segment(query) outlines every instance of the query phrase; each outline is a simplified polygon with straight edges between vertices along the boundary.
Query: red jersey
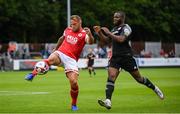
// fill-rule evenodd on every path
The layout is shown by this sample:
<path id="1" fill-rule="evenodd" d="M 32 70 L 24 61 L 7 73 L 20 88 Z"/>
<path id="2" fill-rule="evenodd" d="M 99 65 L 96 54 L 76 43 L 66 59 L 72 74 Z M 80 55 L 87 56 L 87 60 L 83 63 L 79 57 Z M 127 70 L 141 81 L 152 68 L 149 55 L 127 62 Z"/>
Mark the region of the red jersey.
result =
<path id="1" fill-rule="evenodd" d="M 85 31 L 84 29 L 81 29 L 77 32 L 73 32 L 71 27 L 69 27 L 65 29 L 63 36 L 64 36 L 64 40 L 58 50 L 70 57 L 76 60 L 77 62 L 79 58 L 79 57 L 86 42 L 85 41 L 86 38 L 88 38 L 88 36 Z"/>

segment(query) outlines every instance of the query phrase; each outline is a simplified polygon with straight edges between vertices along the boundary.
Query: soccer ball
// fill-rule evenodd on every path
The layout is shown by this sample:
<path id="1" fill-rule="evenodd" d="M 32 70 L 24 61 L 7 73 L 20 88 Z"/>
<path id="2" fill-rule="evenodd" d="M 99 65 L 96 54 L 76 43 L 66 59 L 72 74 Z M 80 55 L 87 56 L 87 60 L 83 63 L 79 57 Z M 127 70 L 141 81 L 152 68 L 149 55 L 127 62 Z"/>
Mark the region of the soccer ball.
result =
<path id="1" fill-rule="evenodd" d="M 49 67 L 44 61 L 40 61 L 35 64 L 35 68 L 34 68 L 37 72 L 38 74 L 42 75 L 47 73 L 49 69 Z"/>

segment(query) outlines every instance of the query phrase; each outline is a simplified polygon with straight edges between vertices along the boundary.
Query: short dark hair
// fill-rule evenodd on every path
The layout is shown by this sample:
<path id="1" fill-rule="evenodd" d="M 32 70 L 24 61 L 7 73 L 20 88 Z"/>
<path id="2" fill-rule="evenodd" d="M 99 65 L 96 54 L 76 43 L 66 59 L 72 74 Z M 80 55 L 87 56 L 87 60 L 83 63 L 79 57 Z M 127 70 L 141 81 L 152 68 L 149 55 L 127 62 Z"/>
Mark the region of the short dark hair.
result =
<path id="1" fill-rule="evenodd" d="M 79 21 L 81 21 L 81 17 L 77 15 L 72 15 L 70 18 L 71 20 L 76 19 Z"/>
<path id="2" fill-rule="evenodd" d="M 117 11 L 114 13 L 119 13 L 124 20 L 125 20 L 126 15 L 124 11 Z"/>

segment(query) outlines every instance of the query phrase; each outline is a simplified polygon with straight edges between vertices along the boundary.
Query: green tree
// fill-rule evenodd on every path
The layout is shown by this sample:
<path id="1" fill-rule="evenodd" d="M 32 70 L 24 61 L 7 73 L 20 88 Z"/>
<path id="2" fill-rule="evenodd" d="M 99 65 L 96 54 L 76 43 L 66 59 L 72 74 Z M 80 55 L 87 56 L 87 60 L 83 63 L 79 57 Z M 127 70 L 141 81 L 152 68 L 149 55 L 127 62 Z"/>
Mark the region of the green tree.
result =
<path id="1" fill-rule="evenodd" d="M 152 41 L 175 42 L 180 42 L 179 36 L 180 30 L 180 14 L 179 16 L 180 8 L 180 4 L 179 0 L 171 0 L 167 1 L 157 0 L 127 0 L 129 1 L 121 0 L 71 0 L 71 4 L 72 14 L 77 14 L 81 16 L 83 20 L 83 26 L 87 26 L 91 28 L 94 25 L 108 26 L 106 27 L 113 28 L 112 18 L 115 11 L 121 10 L 125 11 L 127 16 L 126 21 L 133 29 L 132 40 L 139 41 Z M 0 0 L 0 40 L 4 42 L 8 42 L 10 40 L 14 40 L 20 42 L 56 42 L 58 37 L 62 34 L 67 25 L 67 13 L 66 8 L 67 4 L 67 0 Z"/>

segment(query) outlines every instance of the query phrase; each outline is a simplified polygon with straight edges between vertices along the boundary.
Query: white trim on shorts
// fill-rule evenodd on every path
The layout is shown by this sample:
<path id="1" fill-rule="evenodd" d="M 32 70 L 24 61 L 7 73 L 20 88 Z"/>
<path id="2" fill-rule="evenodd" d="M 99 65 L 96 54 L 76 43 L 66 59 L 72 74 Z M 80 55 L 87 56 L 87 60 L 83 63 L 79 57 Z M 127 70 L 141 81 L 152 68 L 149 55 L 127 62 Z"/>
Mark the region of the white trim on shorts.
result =
<path id="1" fill-rule="evenodd" d="M 76 60 L 72 58 L 57 50 L 57 51 L 54 52 L 56 53 L 60 56 L 59 57 L 65 68 L 65 73 L 70 72 L 71 72 L 71 71 L 76 73 L 79 74 L 78 69 L 78 65 Z"/>

